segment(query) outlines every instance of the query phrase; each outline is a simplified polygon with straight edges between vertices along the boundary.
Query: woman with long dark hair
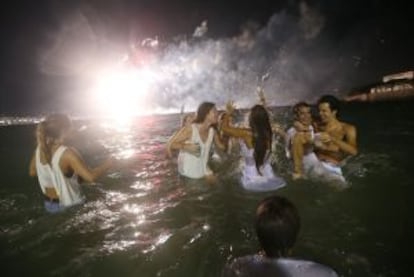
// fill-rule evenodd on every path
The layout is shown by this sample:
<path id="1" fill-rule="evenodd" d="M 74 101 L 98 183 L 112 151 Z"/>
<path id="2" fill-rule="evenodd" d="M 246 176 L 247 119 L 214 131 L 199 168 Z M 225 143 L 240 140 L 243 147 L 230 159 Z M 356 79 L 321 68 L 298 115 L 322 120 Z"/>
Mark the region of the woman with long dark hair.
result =
<path id="1" fill-rule="evenodd" d="M 227 112 L 223 119 L 222 130 L 227 135 L 241 139 L 240 140 L 241 153 L 244 158 L 242 172 L 242 184 L 245 189 L 257 191 L 263 191 L 274 190 L 285 186 L 285 181 L 281 178 L 275 175 L 270 163 L 270 159 L 272 144 L 272 131 L 267 110 L 261 105 L 256 105 L 251 108 L 249 118 L 249 128 L 237 128 L 230 126 L 230 119 L 233 109 L 232 104 L 227 104 Z"/>
<path id="2" fill-rule="evenodd" d="M 209 167 L 208 162 L 210 154 L 210 150 L 213 142 L 219 147 L 223 149 L 224 147 L 221 143 L 213 126 L 217 123 L 217 110 L 214 103 L 208 102 L 204 102 L 199 105 L 196 115 L 196 117 L 191 125 L 186 126 L 180 130 L 178 134 L 173 137 L 170 142 L 171 149 L 179 150 L 178 161 L 178 171 L 183 176 L 195 179 L 212 177 L 213 173 Z"/>
<path id="3" fill-rule="evenodd" d="M 84 198 L 80 190 L 79 179 L 89 182 L 93 182 L 110 168 L 112 164 L 112 159 L 110 158 L 97 167 L 90 169 L 85 163 L 80 155 L 75 149 L 65 146 L 65 139 L 70 134 L 71 128 L 71 121 L 65 114 L 53 114 L 46 117 L 37 127 L 36 134 L 37 146 L 30 163 L 29 175 L 34 177 L 37 176 L 43 194 L 45 199 L 45 207 L 47 211 L 52 213 L 60 211 L 67 207 L 84 202 Z"/>

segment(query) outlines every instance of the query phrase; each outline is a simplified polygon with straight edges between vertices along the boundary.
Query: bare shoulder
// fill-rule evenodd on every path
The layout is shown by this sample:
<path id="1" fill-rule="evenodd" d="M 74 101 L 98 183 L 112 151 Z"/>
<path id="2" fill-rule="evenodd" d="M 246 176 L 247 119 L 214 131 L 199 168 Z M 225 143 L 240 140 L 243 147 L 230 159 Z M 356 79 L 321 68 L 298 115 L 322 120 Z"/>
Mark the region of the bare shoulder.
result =
<path id="1" fill-rule="evenodd" d="M 179 134 L 182 136 L 190 136 L 192 133 L 192 125 L 188 125 L 183 127 L 179 130 Z"/>
<path id="2" fill-rule="evenodd" d="M 192 128 L 193 124 L 188 124 L 190 125 L 186 125 L 181 128 L 181 131 L 184 132 L 191 132 L 193 127 Z"/>
<path id="3" fill-rule="evenodd" d="M 347 132 L 356 132 L 356 127 L 353 125 L 349 123 L 343 122 L 342 123 L 343 129 Z"/>
<path id="4" fill-rule="evenodd" d="M 191 125 L 189 126 L 185 126 L 178 130 L 170 139 L 170 143 L 173 143 L 189 139 L 192 135 L 192 127 Z"/>
<path id="5" fill-rule="evenodd" d="M 80 155 L 79 151 L 76 148 L 72 147 L 67 147 L 65 151 L 64 152 L 62 157 L 69 159 L 76 157 L 79 157 Z"/>

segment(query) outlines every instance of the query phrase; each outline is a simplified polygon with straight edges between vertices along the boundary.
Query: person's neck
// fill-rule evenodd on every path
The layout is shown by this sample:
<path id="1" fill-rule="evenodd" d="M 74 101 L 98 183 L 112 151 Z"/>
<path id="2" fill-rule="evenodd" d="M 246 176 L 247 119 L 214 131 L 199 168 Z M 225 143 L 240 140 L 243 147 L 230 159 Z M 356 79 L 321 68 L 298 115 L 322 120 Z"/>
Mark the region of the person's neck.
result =
<path id="1" fill-rule="evenodd" d="M 312 126 L 312 123 L 311 122 L 307 122 L 299 121 L 299 123 L 300 123 L 304 126 L 309 127 L 307 126 Z"/>
<path id="2" fill-rule="evenodd" d="M 199 124 L 199 129 L 202 131 L 208 130 L 210 128 L 211 124 L 211 123 L 205 121 L 205 122 Z"/>
<path id="3" fill-rule="evenodd" d="M 340 122 L 339 121 L 337 118 L 331 118 L 326 124 L 327 126 L 331 126 L 336 125 Z"/>
<path id="4" fill-rule="evenodd" d="M 57 142 L 53 144 L 51 148 L 52 152 L 56 151 L 62 144 L 62 142 Z"/>

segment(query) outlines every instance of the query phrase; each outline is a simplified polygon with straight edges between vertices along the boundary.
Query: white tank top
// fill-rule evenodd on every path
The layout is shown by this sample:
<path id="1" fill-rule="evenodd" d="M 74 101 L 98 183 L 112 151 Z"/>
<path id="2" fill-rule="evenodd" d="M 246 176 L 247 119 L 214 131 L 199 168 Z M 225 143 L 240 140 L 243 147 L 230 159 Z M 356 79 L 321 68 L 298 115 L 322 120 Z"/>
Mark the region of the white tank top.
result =
<path id="1" fill-rule="evenodd" d="M 286 156 L 288 159 L 292 158 L 291 150 L 292 140 L 295 135 L 297 132 L 295 128 L 296 127 L 293 127 L 289 128 L 286 134 L 285 148 L 285 152 Z M 312 140 L 313 140 L 315 136 L 315 132 L 313 126 L 309 124 L 309 128 Z"/>
<path id="2" fill-rule="evenodd" d="M 59 201 L 61 206 L 71 206 L 83 202 L 84 198 L 81 192 L 79 183 L 77 181 L 77 177 L 74 173 L 73 176 L 69 178 L 64 175 L 60 168 L 59 163 L 62 156 L 64 152 L 67 148 L 66 146 L 60 146 L 54 153 L 51 161 L 51 165 L 47 164 L 45 165 L 40 163 L 40 152 L 38 147 L 36 153 L 36 166 L 39 183 L 43 192 L 45 192 L 45 188 L 50 187 L 54 187 L 59 197 Z"/>
<path id="3" fill-rule="evenodd" d="M 38 181 L 42 191 L 45 195 L 46 191 L 46 188 L 55 188 L 54 184 L 52 168 L 49 164 L 42 164 L 40 158 L 40 148 L 38 147 L 37 146 L 35 156 L 36 170 L 38 178 Z"/>
<path id="4" fill-rule="evenodd" d="M 187 142 L 191 143 L 195 143 L 200 145 L 201 151 L 200 156 L 198 157 L 189 153 L 184 151 L 180 151 L 178 157 L 178 170 L 181 175 L 191 178 L 198 179 L 208 175 L 212 174 L 212 172 L 208 166 L 208 161 L 211 147 L 214 136 L 214 129 L 210 127 L 209 131 L 208 136 L 205 142 L 201 140 L 198 129 L 197 124 L 192 124 L 192 134 L 191 139 Z"/>

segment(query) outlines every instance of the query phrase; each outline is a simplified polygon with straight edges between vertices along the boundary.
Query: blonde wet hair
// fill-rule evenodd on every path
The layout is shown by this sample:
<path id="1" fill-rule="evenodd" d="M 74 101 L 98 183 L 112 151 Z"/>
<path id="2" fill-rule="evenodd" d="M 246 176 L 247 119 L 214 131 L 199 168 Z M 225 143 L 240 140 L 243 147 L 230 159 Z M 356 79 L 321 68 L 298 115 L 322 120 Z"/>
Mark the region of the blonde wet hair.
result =
<path id="1" fill-rule="evenodd" d="M 52 114 L 47 116 L 43 121 L 39 123 L 37 127 L 36 134 L 37 144 L 39 148 L 41 154 L 50 165 L 52 155 L 52 146 L 56 144 L 62 137 L 64 133 L 71 129 L 72 124 L 71 121 L 67 115 L 63 114 Z"/>

